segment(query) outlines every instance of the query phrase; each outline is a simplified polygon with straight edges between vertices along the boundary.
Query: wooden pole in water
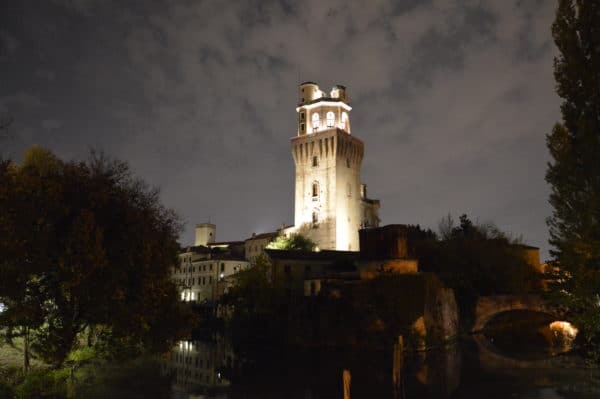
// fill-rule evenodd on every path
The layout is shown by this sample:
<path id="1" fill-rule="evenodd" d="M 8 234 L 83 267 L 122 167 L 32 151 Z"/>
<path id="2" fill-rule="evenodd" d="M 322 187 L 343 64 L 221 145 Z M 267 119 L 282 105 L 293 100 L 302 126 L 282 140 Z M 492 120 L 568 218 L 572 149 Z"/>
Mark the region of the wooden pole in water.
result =
<path id="1" fill-rule="evenodd" d="M 351 374 L 349 370 L 343 370 L 343 381 L 344 399 L 350 399 L 351 378 Z"/>
<path id="2" fill-rule="evenodd" d="M 392 377 L 394 397 L 396 399 L 401 398 L 402 388 L 402 380 L 401 373 L 403 365 L 403 348 L 404 350 L 403 336 L 398 336 L 398 341 L 394 344 L 393 363 L 393 373 Z"/>

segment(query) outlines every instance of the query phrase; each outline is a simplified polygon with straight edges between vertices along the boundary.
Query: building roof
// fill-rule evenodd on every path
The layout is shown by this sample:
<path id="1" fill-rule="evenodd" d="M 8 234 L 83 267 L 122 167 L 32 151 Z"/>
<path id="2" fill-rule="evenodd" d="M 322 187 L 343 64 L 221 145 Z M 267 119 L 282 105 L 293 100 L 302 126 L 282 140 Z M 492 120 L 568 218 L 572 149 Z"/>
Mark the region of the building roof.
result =
<path id="1" fill-rule="evenodd" d="M 362 196 L 361 201 L 371 204 L 375 204 L 380 205 L 380 200 L 376 199 L 366 198 L 368 197 L 363 197 Z"/>
<path id="2" fill-rule="evenodd" d="M 180 253 L 180 254 L 189 253 L 198 253 L 205 254 L 210 253 L 210 248 L 209 248 L 205 246 L 200 245 L 196 246 L 192 246 L 184 247 Z"/>
<path id="3" fill-rule="evenodd" d="M 323 250 L 317 252 L 311 251 L 287 250 L 265 249 L 265 252 L 273 259 L 277 259 L 304 260 L 325 261 L 348 260 L 353 260 L 358 259 L 359 252 L 347 251 Z"/>
<path id="4" fill-rule="evenodd" d="M 247 241 L 259 239 L 263 239 L 276 237 L 280 234 L 276 231 L 274 232 L 269 232 L 265 233 L 255 234 L 249 238 L 244 241 Z"/>
<path id="5" fill-rule="evenodd" d="M 532 246 L 525 244 L 512 244 L 512 246 L 524 249 L 535 250 L 539 250 L 539 247 Z"/>
<path id="6" fill-rule="evenodd" d="M 208 243 L 209 248 L 210 247 L 217 246 L 222 246 L 229 245 L 227 246 L 238 245 L 243 245 L 244 243 L 244 241 L 229 241 L 227 242 L 218 242 Z"/>

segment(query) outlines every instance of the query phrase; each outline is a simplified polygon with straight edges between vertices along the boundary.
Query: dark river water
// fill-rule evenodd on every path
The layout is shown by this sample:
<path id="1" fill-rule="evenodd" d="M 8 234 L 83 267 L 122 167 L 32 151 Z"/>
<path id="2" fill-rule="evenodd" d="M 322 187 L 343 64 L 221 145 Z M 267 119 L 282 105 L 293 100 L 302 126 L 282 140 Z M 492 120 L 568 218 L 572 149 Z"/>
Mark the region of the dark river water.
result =
<path id="1" fill-rule="evenodd" d="M 429 351 L 405 354 L 398 385 L 393 383 L 394 351 L 381 349 L 283 350 L 256 349 L 243 351 L 235 348 L 226 338 L 216 335 L 209 339 L 182 342 L 174 349 L 164 367 L 172 376 L 172 399 L 224 398 L 300 398 L 304 399 L 331 398 L 344 398 L 343 377 L 344 369 L 349 373 L 351 398 L 437 398 L 517 398 L 540 399 L 575 398 L 600 398 L 600 372 L 587 367 L 581 359 L 572 355 L 552 355 L 548 348 L 531 346 L 524 342 L 517 352 L 514 347 L 501 349 L 484 335 L 478 335 L 447 347 Z"/>

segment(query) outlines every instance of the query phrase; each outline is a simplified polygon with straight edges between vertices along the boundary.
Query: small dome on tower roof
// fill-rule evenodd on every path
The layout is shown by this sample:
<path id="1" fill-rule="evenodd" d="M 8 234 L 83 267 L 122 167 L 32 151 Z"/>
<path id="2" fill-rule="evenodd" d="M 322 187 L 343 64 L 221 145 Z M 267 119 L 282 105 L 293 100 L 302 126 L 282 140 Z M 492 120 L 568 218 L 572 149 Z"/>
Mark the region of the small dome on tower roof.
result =
<path id="1" fill-rule="evenodd" d="M 301 82 L 300 86 L 307 85 L 318 85 L 314 82 L 310 81 L 307 81 L 302 83 Z"/>

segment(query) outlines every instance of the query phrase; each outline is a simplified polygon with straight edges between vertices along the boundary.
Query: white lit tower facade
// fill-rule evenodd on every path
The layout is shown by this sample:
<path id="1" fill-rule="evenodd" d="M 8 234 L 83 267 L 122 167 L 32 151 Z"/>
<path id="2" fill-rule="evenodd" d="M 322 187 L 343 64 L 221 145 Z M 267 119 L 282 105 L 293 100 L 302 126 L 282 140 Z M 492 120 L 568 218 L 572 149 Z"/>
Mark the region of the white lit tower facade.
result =
<path id="1" fill-rule="evenodd" d="M 349 115 L 351 110 L 345 87 L 337 85 L 328 93 L 321 91 L 316 83 L 306 82 L 299 86 L 297 136 L 291 139 L 292 154 L 295 162 L 295 215 L 294 230 L 308 236 L 316 242 L 320 249 L 359 251 L 359 229 L 367 227 L 377 227 L 379 223 L 378 213 L 379 201 L 367 198 L 366 185 L 361 184 L 360 172 L 364 151 L 364 143 L 352 135 Z"/>

